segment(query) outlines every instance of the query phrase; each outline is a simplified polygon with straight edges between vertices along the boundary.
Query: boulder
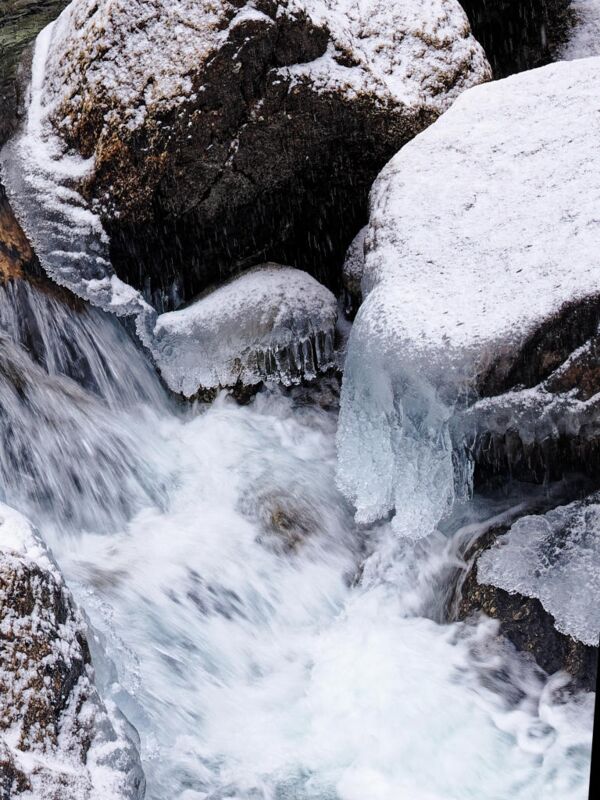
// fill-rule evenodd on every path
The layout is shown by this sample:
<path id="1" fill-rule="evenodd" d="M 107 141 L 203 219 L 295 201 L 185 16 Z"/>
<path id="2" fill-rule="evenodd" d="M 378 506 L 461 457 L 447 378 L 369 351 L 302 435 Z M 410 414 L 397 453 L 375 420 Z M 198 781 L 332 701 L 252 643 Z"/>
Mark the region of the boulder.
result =
<path id="1" fill-rule="evenodd" d="M 304 271 L 272 264 L 267 264 L 253 269 L 206 293 L 188 307 L 158 316 L 151 338 L 151 347 L 155 362 L 170 389 L 189 398 L 205 391 L 223 387 L 252 386 L 269 379 L 290 385 L 315 378 L 318 373 L 335 367 L 334 341 L 337 305 L 334 295 Z"/>
<path id="2" fill-rule="evenodd" d="M 133 729 L 114 713 L 110 716 L 95 688 L 85 623 L 41 539 L 25 518 L 5 505 L 0 505 L 0 796 L 5 800 L 22 794 L 52 800 L 99 800 L 106 797 L 131 800 L 144 797 L 144 779 L 136 747 L 132 739 Z"/>
<path id="3" fill-rule="evenodd" d="M 51 225 L 73 205 L 77 225 L 72 237 L 86 240 L 86 245 L 61 241 L 52 251 L 85 253 L 86 280 L 111 275 L 105 261 L 112 261 L 120 278 L 139 289 L 159 311 L 171 310 L 239 269 L 271 259 L 305 269 L 331 286 L 337 286 L 343 253 L 365 214 L 367 193 L 378 170 L 399 147 L 438 116 L 466 88 L 487 79 L 490 73 L 483 51 L 471 35 L 466 16 L 455 0 L 419 0 L 391 5 L 380 0 L 252 0 L 201 0 L 74 0 L 51 29 L 38 40 L 34 62 L 34 90 L 25 131 L 2 160 L 12 197 L 27 194 L 27 184 L 43 181 L 52 203 L 30 210 L 24 202 L 16 204 L 43 262 L 36 229 L 44 219 Z M 93 260 L 81 200 L 98 218 L 110 240 L 109 255 Z M 72 285 L 76 262 L 63 268 L 62 282 Z M 53 178 L 70 190 L 57 196 L 46 185 Z M 98 254 L 104 246 L 101 231 L 96 229 Z M 76 164 L 74 152 L 85 159 Z"/>
<path id="4" fill-rule="evenodd" d="M 457 493 L 468 493 L 473 480 L 469 451 L 480 453 L 476 439 L 487 432 L 486 402 L 509 391 L 533 390 L 596 333 L 600 319 L 600 275 L 597 246 L 600 224 L 597 213 L 600 189 L 596 171 L 599 58 L 555 64 L 466 91 L 436 123 L 405 146 L 380 174 L 373 188 L 362 287 L 364 298 L 349 339 L 338 436 L 340 485 L 357 507 L 358 520 L 369 521 L 401 509 L 394 522 L 408 534 L 428 532 L 451 506 Z M 534 432 L 538 417 L 533 405 L 521 418 L 522 427 Z M 497 402 L 511 404 L 508 394 Z M 510 409 L 503 422 L 512 421 Z M 573 367 L 570 380 L 578 381 Z"/>

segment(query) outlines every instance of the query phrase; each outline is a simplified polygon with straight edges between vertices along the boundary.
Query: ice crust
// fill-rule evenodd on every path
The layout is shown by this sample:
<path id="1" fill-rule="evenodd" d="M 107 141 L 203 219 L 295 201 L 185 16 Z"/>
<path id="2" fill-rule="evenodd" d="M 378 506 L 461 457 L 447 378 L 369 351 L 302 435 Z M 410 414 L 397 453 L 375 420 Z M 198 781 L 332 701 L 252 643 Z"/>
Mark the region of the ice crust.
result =
<path id="1" fill-rule="evenodd" d="M 467 90 L 439 120 L 403 148 L 381 172 L 372 189 L 362 290 L 364 298 L 349 340 L 338 437 L 340 486 L 357 507 L 357 520 L 368 522 L 395 511 L 394 526 L 404 534 L 424 535 L 452 503 L 456 488 L 468 492 L 469 465 L 447 432 L 455 408 L 475 399 L 478 378 L 491 367 L 508 370 L 527 338 L 567 304 L 600 296 L 600 273 L 597 246 L 600 224 L 597 212 L 600 188 L 592 163 L 597 159 L 600 59 L 593 58 L 556 64 Z"/>
<path id="2" fill-rule="evenodd" d="M 152 352 L 163 377 L 171 390 L 190 397 L 202 389 L 240 384 L 251 385 L 270 378 L 289 385 L 303 378 L 314 378 L 318 372 L 334 366 L 334 332 L 337 314 L 337 303 L 333 294 L 308 274 L 296 269 L 271 264 L 251 270 L 207 294 L 186 308 L 158 316 L 152 336 Z"/>
<path id="3" fill-rule="evenodd" d="M 38 533 L 20 513 L 0 502 L 0 618 L 3 647 L 0 659 L 0 759 L 25 776 L 30 785 L 26 797 L 38 799 L 59 796 L 65 800 L 142 800 L 144 783 L 139 756 L 131 738 L 134 732 L 112 705 L 110 714 L 93 686 L 94 674 L 90 665 L 86 663 L 82 644 L 87 632 L 83 617 L 77 609 L 57 567 Z M 56 725 L 42 715 L 40 723 L 32 722 L 47 702 L 52 703 L 52 683 L 46 682 L 44 691 L 37 688 L 42 675 L 65 669 L 73 672 L 73 681 L 65 706 Z M 11 797 L 9 779 L 3 777 L 3 786 Z M 31 693 L 36 692 L 36 708 L 31 701 Z M 29 592 L 15 598 L 10 592 Z M 56 613 L 54 601 L 64 607 Z M 51 704 L 48 715 L 55 711 Z M 9 600 L 3 594 L 8 590 Z"/>
<path id="4" fill-rule="evenodd" d="M 543 515 L 534 515 L 521 518 L 488 550 L 481 555 L 477 564 L 477 576 L 480 583 L 491 584 L 512 593 L 516 592 L 531 597 L 538 598 L 544 607 L 553 617 L 558 630 L 589 645 L 598 647 L 600 631 L 600 608 L 597 601 L 600 596 L 600 495 L 596 494 L 587 499 L 557 508 Z"/>

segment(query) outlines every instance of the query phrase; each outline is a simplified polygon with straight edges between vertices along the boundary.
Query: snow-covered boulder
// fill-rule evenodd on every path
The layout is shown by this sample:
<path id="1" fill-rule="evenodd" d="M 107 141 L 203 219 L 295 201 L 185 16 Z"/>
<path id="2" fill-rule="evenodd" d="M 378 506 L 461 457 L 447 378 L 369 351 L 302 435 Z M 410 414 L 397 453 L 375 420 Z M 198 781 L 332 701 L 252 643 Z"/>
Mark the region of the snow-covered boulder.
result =
<path id="1" fill-rule="evenodd" d="M 109 715 L 94 686 L 85 623 L 40 537 L 25 518 L 7 506 L 0 504 L 0 788 L 3 799 L 23 794 L 31 797 L 66 800 L 133 800 L 144 796 L 144 779 L 130 726 L 114 712 Z"/>
<path id="2" fill-rule="evenodd" d="M 154 358 L 169 388 L 188 397 L 195 395 L 202 390 L 236 386 L 251 386 L 269 379 L 289 385 L 305 379 L 312 379 L 320 372 L 335 366 L 334 341 L 337 306 L 334 295 L 308 274 L 292 268 L 269 264 L 253 269 L 205 295 L 186 308 L 160 315 L 155 324 L 152 347 Z"/>
<path id="3" fill-rule="evenodd" d="M 600 195 L 598 136 L 600 58 L 556 64 L 466 91 L 445 115 L 400 151 L 381 173 L 373 187 L 362 289 L 364 298 L 351 334 L 345 371 L 338 439 L 340 485 L 356 505 L 358 520 L 372 520 L 396 510 L 395 526 L 408 535 L 427 534 L 452 503 L 457 489 L 468 489 L 471 467 L 461 451 L 466 442 L 455 414 L 478 397 L 537 385 L 594 332 L 600 317 L 599 207 Z"/>
<path id="4" fill-rule="evenodd" d="M 101 225 L 110 236 L 110 257 L 121 278 L 141 289 L 160 311 L 173 309 L 236 270 L 271 258 L 307 269 L 322 280 L 333 263 L 337 266 L 365 210 L 367 192 L 378 170 L 401 145 L 433 121 L 466 88 L 489 78 L 489 67 L 457 0 L 413 0 L 397 4 L 376 0 L 73 0 L 51 29 L 44 32 L 37 43 L 29 118 L 22 136 L 2 157 L 5 180 L 42 260 L 41 239 L 56 236 L 48 257 L 64 282 L 74 285 L 78 269 L 91 281 L 109 274 Z M 65 241 L 66 228 L 56 224 L 71 212 L 72 243 Z M 31 207 L 18 200 L 31 191 Z"/>

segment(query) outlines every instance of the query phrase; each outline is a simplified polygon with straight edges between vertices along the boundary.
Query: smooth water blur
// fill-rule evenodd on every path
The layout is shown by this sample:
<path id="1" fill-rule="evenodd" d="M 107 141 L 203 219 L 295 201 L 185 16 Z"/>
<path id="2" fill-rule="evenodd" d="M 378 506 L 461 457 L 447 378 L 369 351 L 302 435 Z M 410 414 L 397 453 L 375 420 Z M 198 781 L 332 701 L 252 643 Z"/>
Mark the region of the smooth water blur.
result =
<path id="1" fill-rule="evenodd" d="M 32 517 L 41 528 L 97 635 L 93 648 L 101 690 L 117 702 L 140 733 L 149 800 L 469 800 L 586 798 L 593 709 L 590 694 L 561 703 L 561 676 L 549 679 L 496 639 L 494 623 L 440 624 L 457 564 L 456 529 L 415 542 L 396 534 L 389 523 L 360 529 L 334 482 L 336 412 L 307 402 L 299 394 L 266 389 L 244 408 L 222 394 L 212 406 L 181 407 L 168 401 L 142 357 L 115 322 L 100 315 L 94 335 L 86 339 L 88 317 L 69 317 L 78 364 L 96 357 L 87 348 L 102 354 L 111 391 L 64 372 L 60 359 L 33 358 L 12 326 L 5 326 L 0 383 L 0 414 L 6 443 L 12 425 L 20 446 L 5 449 L 1 480 L 7 500 Z M 56 351 L 64 346 L 50 333 Z"/>

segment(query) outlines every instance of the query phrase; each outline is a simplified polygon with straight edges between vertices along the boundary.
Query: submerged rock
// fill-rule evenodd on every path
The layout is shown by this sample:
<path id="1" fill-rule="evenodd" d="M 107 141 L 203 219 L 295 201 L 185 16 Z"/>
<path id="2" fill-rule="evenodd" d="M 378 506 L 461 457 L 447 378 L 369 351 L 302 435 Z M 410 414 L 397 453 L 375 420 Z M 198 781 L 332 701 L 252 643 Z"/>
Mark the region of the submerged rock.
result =
<path id="1" fill-rule="evenodd" d="M 73 0 L 44 42 L 36 136 L 43 126 L 53 126 L 63 144 L 90 160 L 88 170 L 70 171 L 78 190 L 91 202 L 110 237 L 110 255 L 120 277 L 142 290 L 159 310 L 170 310 L 241 267 L 272 259 L 299 266 L 334 284 L 340 280 L 328 268 L 339 261 L 364 212 L 368 190 L 376 173 L 395 150 L 444 111 L 462 90 L 489 77 L 489 68 L 481 49 L 471 35 L 465 14 L 455 0 L 390 4 L 375 0 L 301 0 L 236 2 Z"/>
<path id="2" fill-rule="evenodd" d="M 4 505 L 0 505 L 0 792 L 3 800 L 29 793 L 45 800 L 103 800 L 108 797 L 125 800 L 136 800 L 144 795 L 144 779 L 136 747 L 131 738 L 133 731 L 115 712 L 109 715 L 94 686 L 94 677 L 83 619 L 39 536 L 21 515 Z"/>
<path id="3" fill-rule="evenodd" d="M 600 104 L 596 89 L 600 75 L 600 58 L 556 64 L 466 91 L 445 115 L 401 150 L 382 172 L 373 187 L 362 289 L 365 296 L 349 339 L 338 438 L 340 459 L 339 482 L 365 522 L 402 508 L 402 520 L 394 520 L 406 533 L 430 531 L 450 506 L 457 491 L 469 491 L 472 468 L 465 453 L 486 430 L 487 420 L 476 399 L 537 386 L 596 331 L 600 317 L 600 274 L 597 250 L 600 223 L 598 219 L 597 120 Z M 538 420 L 534 406 L 521 423 L 532 432 Z M 510 421 L 510 396 L 502 398 Z"/>
<path id="4" fill-rule="evenodd" d="M 597 601 L 600 591 L 600 496 L 594 494 L 584 500 L 571 503 L 544 513 L 522 517 L 509 528 L 494 528 L 476 542 L 467 555 L 470 566 L 461 589 L 459 616 L 463 618 L 479 610 L 500 621 L 502 632 L 520 649 L 531 654 L 542 668 L 550 673 L 563 670 L 570 674 L 579 687 L 594 691 L 596 682 L 600 617 Z"/>
<path id="5" fill-rule="evenodd" d="M 207 293 L 186 308 L 160 315 L 157 319 L 152 336 L 152 352 L 163 377 L 170 389 L 189 398 L 204 390 L 222 387 L 251 386 L 266 380 L 275 380 L 286 385 L 299 383 L 335 366 L 334 340 L 337 306 L 334 295 L 305 272 L 273 264 L 267 264 L 250 271 Z"/>

